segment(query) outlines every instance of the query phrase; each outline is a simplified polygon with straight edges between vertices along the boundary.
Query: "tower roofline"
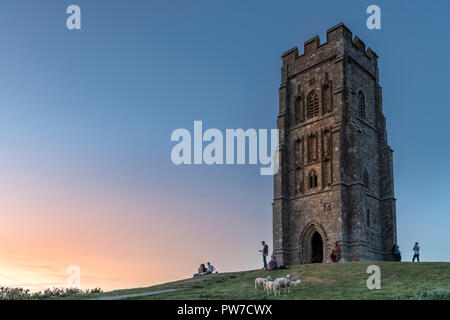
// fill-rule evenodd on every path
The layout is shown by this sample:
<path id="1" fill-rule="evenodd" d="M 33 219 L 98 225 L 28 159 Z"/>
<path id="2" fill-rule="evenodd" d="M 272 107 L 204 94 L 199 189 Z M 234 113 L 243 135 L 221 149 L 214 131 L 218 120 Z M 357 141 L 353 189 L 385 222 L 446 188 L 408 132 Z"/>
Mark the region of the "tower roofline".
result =
<path id="1" fill-rule="evenodd" d="M 316 35 L 310 39 L 304 42 L 304 49 L 303 53 L 299 55 L 299 51 L 297 46 L 283 53 L 281 57 L 284 63 L 295 60 L 300 57 L 307 55 L 324 46 L 325 46 L 331 42 L 341 40 L 339 39 L 344 39 L 353 44 L 355 48 L 356 48 L 363 53 L 370 59 L 374 61 L 378 60 L 378 55 L 369 47 L 366 49 L 365 43 L 357 36 L 353 36 L 352 31 L 342 22 L 328 29 L 326 33 L 326 42 L 320 44 L 320 39 L 318 35 Z"/>

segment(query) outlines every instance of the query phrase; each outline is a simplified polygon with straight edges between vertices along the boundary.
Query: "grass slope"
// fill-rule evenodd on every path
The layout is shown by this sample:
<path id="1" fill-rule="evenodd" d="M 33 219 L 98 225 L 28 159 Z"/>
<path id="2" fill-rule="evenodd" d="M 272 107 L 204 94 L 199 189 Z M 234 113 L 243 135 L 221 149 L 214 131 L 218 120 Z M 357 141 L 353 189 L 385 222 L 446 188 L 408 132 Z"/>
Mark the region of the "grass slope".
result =
<path id="1" fill-rule="evenodd" d="M 391 262 L 348 262 L 350 263 L 326 264 L 312 264 L 293 266 L 288 270 L 280 270 L 271 272 L 262 270 L 228 273 L 221 273 L 177 281 L 149 287 L 114 291 L 104 293 L 69 297 L 73 298 L 94 298 L 102 296 L 143 293 L 174 288 L 182 288 L 183 290 L 150 296 L 136 297 L 131 299 L 261 299 L 398 299 L 415 299 L 414 290 L 428 290 L 440 288 L 450 290 L 450 263 L 438 262 L 413 264 L 405 262 L 401 263 Z M 282 296 L 266 295 L 262 289 L 254 290 L 254 278 L 259 277 L 266 277 L 271 274 L 272 278 L 287 276 L 286 274 L 291 274 L 293 278 L 302 280 L 300 287 L 292 288 L 290 294 L 286 294 L 282 291 Z M 381 270 L 381 290 L 368 290 L 366 282 L 370 275 L 366 273 L 367 267 L 373 264 L 379 266 Z"/>

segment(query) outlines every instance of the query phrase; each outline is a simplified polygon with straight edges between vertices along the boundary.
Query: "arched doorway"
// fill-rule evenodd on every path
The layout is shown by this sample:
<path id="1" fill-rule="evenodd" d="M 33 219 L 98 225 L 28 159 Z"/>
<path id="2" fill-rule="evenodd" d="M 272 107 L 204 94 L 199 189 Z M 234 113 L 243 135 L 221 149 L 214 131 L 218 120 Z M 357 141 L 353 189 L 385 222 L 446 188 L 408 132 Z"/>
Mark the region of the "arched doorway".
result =
<path id="1" fill-rule="evenodd" d="M 326 236 L 322 228 L 316 223 L 312 222 L 305 228 L 301 235 L 300 240 L 300 255 L 299 259 L 301 264 L 317 263 L 321 263 L 325 260 L 324 251 L 325 244 L 327 240 Z"/>
<path id="2" fill-rule="evenodd" d="M 322 263 L 323 261 L 323 242 L 322 238 L 318 232 L 316 230 L 313 235 L 311 241 L 312 256 L 311 261 L 313 263 Z"/>

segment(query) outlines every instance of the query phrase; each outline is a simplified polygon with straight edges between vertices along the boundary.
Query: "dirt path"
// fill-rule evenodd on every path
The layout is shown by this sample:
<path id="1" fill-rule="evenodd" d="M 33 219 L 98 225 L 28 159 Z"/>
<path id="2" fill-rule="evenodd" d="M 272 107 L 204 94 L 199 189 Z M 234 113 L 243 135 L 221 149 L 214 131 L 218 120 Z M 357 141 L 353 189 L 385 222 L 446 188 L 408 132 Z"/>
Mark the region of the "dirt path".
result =
<path id="1" fill-rule="evenodd" d="M 172 292 L 182 290 L 181 288 L 177 288 L 173 289 L 169 289 L 156 291 L 144 293 L 130 294 L 124 295 L 110 296 L 106 296 L 93 299 L 91 300 L 117 300 L 129 298 L 138 297 L 144 296 L 153 295 Z"/>

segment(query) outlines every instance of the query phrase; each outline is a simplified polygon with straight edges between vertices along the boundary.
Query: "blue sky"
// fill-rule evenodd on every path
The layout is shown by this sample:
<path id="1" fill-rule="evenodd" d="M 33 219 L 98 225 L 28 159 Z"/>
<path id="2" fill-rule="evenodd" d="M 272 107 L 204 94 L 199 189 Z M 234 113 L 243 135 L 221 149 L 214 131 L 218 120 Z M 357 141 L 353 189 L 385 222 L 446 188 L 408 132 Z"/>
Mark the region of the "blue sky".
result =
<path id="1" fill-rule="evenodd" d="M 146 197 L 145 191 L 167 203 L 176 203 L 194 211 L 197 206 L 208 214 L 191 217 L 216 222 L 208 226 L 221 237 L 193 228 L 192 232 L 204 234 L 234 262 L 222 261 L 220 252 L 211 251 L 192 255 L 199 259 L 213 257 L 227 269 L 258 267 L 259 262 L 256 252 L 260 240 L 265 239 L 272 244 L 272 178 L 260 176 L 258 166 L 206 166 L 176 167 L 170 162 L 171 132 L 178 127 L 192 129 L 194 120 L 202 120 L 204 128 L 274 128 L 278 107 L 278 90 L 280 79 L 281 53 L 295 46 L 303 51 L 303 42 L 318 34 L 323 43 L 327 29 L 340 22 L 344 23 L 379 55 L 380 76 L 389 142 L 394 150 L 395 190 L 397 205 L 399 243 L 405 259 L 409 259 L 413 243 L 418 240 L 422 246 L 422 259 L 429 261 L 450 261 L 449 168 L 450 159 L 448 124 L 450 114 L 448 101 L 450 65 L 448 55 L 450 49 L 447 1 L 193 1 L 43 0 L 39 1 L 9 0 L 0 3 L 0 36 L 2 43 L 0 54 L 0 129 L 2 133 L 0 172 L 5 190 L 13 183 L 23 187 L 29 179 L 60 186 L 70 192 L 75 185 L 82 185 L 92 191 L 112 187 L 125 194 Z M 82 31 L 70 31 L 65 27 L 66 9 L 71 4 L 80 5 L 82 12 Z M 365 10 L 371 3 L 381 6 L 381 30 L 367 30 Z M 169 210 L 173 222 L 184 218 Z M 125 247 L 135 245 L 124 238 Z M 236 250 L 235 240 L 244 245 Z"/>

